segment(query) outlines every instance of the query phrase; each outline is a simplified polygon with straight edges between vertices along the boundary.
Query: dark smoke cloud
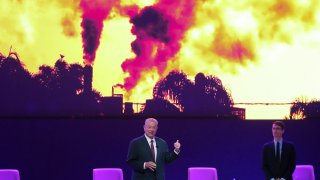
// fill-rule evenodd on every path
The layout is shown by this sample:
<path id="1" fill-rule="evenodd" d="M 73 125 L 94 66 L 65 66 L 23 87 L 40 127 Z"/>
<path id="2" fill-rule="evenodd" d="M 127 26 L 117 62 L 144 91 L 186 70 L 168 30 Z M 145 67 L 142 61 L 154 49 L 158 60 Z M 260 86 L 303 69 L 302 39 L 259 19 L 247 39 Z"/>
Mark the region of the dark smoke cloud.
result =
<path id="1" fill-rule="evenodd" d="M 146 7 L 136 13 L 133 8 L 126 12 L 134 12 L 132 13 L 126 13 L 131 17 L 130 21 L 133 25 L 132 30 L 132 34 L 136 36 L 135 41 L 131 43 L 132 50 L 136 55 L 136 57 L 132 59 L 127 59 L 122 65 L 123 72 L 128 72 L 129 76 L 125 80 L 124 85 L 125 89 L 129 91 L 136 86 L 138 82 L 142 77 L 142 73 L 155 69 L 161 78 L 168 65 L 168 61 L 173 59 L 176 54 L 180 49 L 181 45 L 180 43 L 189 27 L 193 24 L 195 1 L 193 0 L 182 0 L 178 1 L 166 0 L 160 0 L 156 5 Z"/>
<path id="2" fill-rule="evenodd" d="M 92 64 L 95 59 L 96 53 L 97 48 L 99 47 L 101 34 L 103 29 L 103 21 L 107 18 L 111 11 L 112 7 L 119 1 L 117 0 L 81 0 L 80 5 L 80 6 L 83 11 L 82 20 L 81 25 L 83 29 L 82 34 L 83 43 L 84 59 L 87 64 Z"/>
<path id="3" fill-rule="evenodd" d="M 91 63 L 94 61 L 96 54 L 96 50 L 98 47 L 100 43 L 100 39 L 102 26 L 102 21 L 98 22 L 91 19 L 83 19 L 81 25 L 83 28 L 82 37 L 84 42 L 83 44 L 84 56 L 83 58 L 90 63 Z"/>
<path id="4" fill-rule="evenodd" d="M 134 25 L 135 29 L 138 32 L 134 32 L 132 33 L 140 35 L 140 38 L 143 38 L 143 33 L 140 33 L 140 31 L 144 31 L 146 34 L 148 36 L 161 41 L 161 42 L 168 43 L 170 40 L 170 36 L 166 33 L 168 33 L 168 26 L 169 20 L 165 18 L 163 14 L 160 11 L 153 7 L 146 7 L 140 14 L 132 18 L 130 22 Z"/>

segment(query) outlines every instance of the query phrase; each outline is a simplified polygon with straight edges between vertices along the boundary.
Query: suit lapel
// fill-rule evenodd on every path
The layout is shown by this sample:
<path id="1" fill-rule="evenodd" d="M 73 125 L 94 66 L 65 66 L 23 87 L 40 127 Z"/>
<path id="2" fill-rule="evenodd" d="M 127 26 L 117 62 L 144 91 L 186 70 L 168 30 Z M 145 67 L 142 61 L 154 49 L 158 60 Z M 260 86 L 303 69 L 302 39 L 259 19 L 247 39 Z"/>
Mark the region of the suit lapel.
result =
<path id="1" fill-rule="evenodd" d="M 270 148 L 272 157 L 273 157 L 274 161 L 276 161 L 275 148 L 275 147 L 273 140 L 270 144 Z"/>
<path id="2" fill-rule="evenodd" d="M 155 147 L 157 152 L 156 159 L 156 162 L 159 162 L 157 160 L 158 160 L 160 153 L 160 149 L 161 149 L 159 140 L 156 136 L 155 139 L 156 143 L 156 147 Z"/>
<path id="3" fill-rule="evenodd" d="M 281 161 L 283 161 L 286 155 L 287 148 L 287 144 L 283 141 L 281 153 Z"/>

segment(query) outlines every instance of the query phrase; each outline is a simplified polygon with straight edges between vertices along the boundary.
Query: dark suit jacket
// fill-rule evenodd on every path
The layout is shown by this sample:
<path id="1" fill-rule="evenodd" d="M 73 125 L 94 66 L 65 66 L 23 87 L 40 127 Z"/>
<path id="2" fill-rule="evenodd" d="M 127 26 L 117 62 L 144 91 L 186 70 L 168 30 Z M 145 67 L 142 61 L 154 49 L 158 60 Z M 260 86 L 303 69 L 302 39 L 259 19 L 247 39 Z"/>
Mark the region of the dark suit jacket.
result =
<path id="1" fill-rule="evenodd" d="M 154 172 L 148 169 L 143 169 L 143 166 L 144 162 L 153 161 L 153 159 L 151 149 L 145 136 L 144 135 L 135 139 L 134 139 L 130 142 L 129 149 L 127 157 L 127 162 L 129 166 L 133 168 L 132 179 L 133 180 L 164 180 L 165 178 L 165 164 L 169 163 L 175 160 L 178 156 L 176 153 L 172 152 L 171 153 L 168 151 L 168 147 L 166 142 L 162 139 L 157 137 L 155 137 L 157 151 L 156 164 L 156 169 Z"/>
<path id="2" fill-rule="evenodd" d="M 265 176 L 265 178 L 269 180 L 272 178 L 284 178 L 287 180 L 292 180 L 292 175 L 295 169 L 296 163 L 296 155 L 295 148 L 293 144 L 285 141 L 283 141 L 282 148 L 281 156 L 281 160 L 279 163 L 276 159 L 275 156 L 275 148 L 273 140 L 272 142 L 266 143 L 263 148 L 262 162 L 262 166 Z"/>

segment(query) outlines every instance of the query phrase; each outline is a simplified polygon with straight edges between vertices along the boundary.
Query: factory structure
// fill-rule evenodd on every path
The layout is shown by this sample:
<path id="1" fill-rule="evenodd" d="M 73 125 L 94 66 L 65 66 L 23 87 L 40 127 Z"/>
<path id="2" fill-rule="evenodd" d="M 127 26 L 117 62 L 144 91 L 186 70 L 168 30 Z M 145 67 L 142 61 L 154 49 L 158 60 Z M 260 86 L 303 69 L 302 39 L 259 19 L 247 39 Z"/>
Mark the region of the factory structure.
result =
<path id="1" fill-rule="evenodd" d="M 129 116 L 141 113 L 144 109 L 146 106 L 151 107 L 156 107 L 160 103 L 155 100 L 151 99 L 147 99 L 145 103 L 124 102 L 123 98 L 123 94 L 116 94 L 114 89 L 118 86 L 112 86 L 112 92 L 111 96 L 105 96 L 101 97 L 99 104 L 100 103 L 101 110 L 104 116 L 120 116 L 124 115 L 125 116 Z M 92 92 L 93 69 L 91 65 L 85 65 L 84 70 L 84 94 L 87 94 Z M 232 112 L 232 114 L 240 119 L 246 120 L 245 119 L 245 109 L 243 108 L 233 107 Z M 164 105 L 167 106 L 169 105 Z"/>

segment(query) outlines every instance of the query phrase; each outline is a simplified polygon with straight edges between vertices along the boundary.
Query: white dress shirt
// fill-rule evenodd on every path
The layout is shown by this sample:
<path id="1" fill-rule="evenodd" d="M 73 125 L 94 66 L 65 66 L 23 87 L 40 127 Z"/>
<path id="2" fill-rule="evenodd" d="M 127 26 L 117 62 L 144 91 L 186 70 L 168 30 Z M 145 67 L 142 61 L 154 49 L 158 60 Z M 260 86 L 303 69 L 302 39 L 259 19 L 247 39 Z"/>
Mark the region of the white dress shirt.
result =
<path id="1" fill-rule="evenodd" d="M 155 147 L 157 147 L 156 143 L 155 138 L 152 139 L 145 135 L 146 138 L 148 142 L 150 148 L 151 150 L 151 140 L 153 140 L 154 149 L 155 155 L 155 160 L 156 162 L 157 152 L 157 148 Z"/>

